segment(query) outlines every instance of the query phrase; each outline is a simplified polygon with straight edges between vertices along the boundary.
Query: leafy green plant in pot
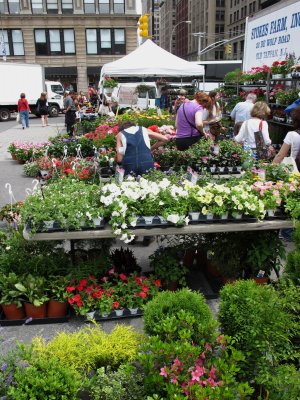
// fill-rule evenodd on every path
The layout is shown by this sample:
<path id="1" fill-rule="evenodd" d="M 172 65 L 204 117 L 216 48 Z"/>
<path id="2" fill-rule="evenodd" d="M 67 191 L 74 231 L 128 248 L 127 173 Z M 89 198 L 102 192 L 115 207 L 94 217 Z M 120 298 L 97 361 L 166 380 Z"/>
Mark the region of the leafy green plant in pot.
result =
<path id="1" fill-rule="evenodd" d="M 35 277 L 30 274 L 27 275 L 22 278 L 22 283 L 17 283 L 15 286 L 18 291 L 24 296 L 25 302 L 24 304 L 25 308 L 25 312 L 27 317 L 36 318 L 45 318 L 46 316 L 47 301 L 49 300 L 45 287 L 46 285 L 45 279 L 42 277 Z"/>
<path id="2" fill-rule="evenodd" d="M 156 277 L 161 280 L 162 284 L 165 289 L 172 290 L 176 290 L 178 284 L 182 286 L 186 285 L 186 277 L 188 270 L 183 264 L 183 262 L 180 256 L 180 252 L 177 251 L 176 247 L 169 247 L 163 248 L 161 247 L 155 251 L 154 254 L 149 257 L 150 261 L 150 265 L 154 270 Z"/>
<path id="3" fill-rule="evenodd" d="M 7 320 L 16 320 L 24 318 L 25 314 L 22 305 L 22 294 L 16 289 L 15 285 L 20 282 L 20 278 L 14 273 L 10 273 L 6 275 L 0 275 L 0 294 L 1 292 L 0 302 L 3 311 Z"/>
<path id="4" fill-rule="evenodd" d="M 67 314 L 68 302 L 67 303 L 68 294 L 66 288 L 69 284 L 70 280 L 70 276 L 50 276 L 48 279 L 48 286 L 47 291 L 50 299 L 48 303 L 47 316 L 50 317 L 63 317 Z"/>

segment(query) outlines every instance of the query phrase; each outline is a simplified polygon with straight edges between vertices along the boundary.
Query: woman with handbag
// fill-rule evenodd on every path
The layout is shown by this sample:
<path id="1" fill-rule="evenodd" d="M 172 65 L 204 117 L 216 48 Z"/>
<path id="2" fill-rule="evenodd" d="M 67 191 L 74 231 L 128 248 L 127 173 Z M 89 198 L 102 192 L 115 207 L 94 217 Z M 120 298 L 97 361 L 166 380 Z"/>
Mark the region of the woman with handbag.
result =
<path id="1" fill-rule="evenodd" d="M 201 136 L 206 136 L 203 131 L 203 112 L 204 108 L 210 108 L 212 104 L 212 100 L 208 95 L 203 92 L 196 92 L 194 100 L 183 104 L 181 106 L 178 110 L 176 117 L 176 145 L 179 151 L 183 151 L 187 149 L 192 145 L 200 140 Z"/>
<path id="2" fill-rule="evenodd" d="M 37 114 L 41 116 L 42 122 L 42 127 L 48 126 L 49 125 L 48 122 L 49 108 L 47 98 L 47 93 L 43 92 L 42 92 L 40 97 L 37 101 L 36 106 L 36 110 Z"/>
<path id="3" fill-rule="evenodd" d="M 300 111 L 300 105 L 299 107 L 294 108 L 291 114 L 292 121 L 294 129 L 293 131 L 289 131 L 284 139 L 283 144 L 279 152 L 274 159 L 273 163 L 276 164 L 283 162 L 286 164 L 291 164 L 294 166 L 294 170 L 298 169 L 300 172 Z"/>
<path id="4" fill-rule="evenodd" d="M 210 133 L 212 139 L 214 140 L 221 134 L 226 133 L 226 128 L 223 127 L 221 123 L 222 115 L 221 108 L 219 102 L 218 103 L 219 97 L 219 93 L 215 91 L 210 91 L 209 96 L 212 101 L 211 107 L 204 110 L 203 115 L 204 132 Z"/>
<path id="5" fill-rule="evenodd" d="M 251 118 L 243 123 L 238 134 L 233 138 L 236 142 L 247 145 L 252 151 L 254 157 L 258 159 L 270 159 L 274 154 L 274 150 L 271 144 L 271 140 L 269 136 L 269 131 L 267 122 L 265 120 L 270 113 L 270 109 L 265 102 L 257 102 L 253 107 L 251 114 Z"/>

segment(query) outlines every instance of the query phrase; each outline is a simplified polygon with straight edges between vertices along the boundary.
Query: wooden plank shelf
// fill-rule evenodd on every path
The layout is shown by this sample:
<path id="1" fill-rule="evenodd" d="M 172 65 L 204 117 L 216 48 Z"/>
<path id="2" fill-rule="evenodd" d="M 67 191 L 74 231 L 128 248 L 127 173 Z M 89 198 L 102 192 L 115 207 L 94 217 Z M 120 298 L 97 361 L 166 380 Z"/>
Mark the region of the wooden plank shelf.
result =
<path id="1" fill-rule="evenodd" d="M 201 234 L 208 233 L 231 232 L 253 231 L 260 230 L 276 230 L 289 228 L 293 228 L 294 224 L 292 221 L 288 220 L 265 220 L 257 222 L 234 222 L 220 223 L 202 223 L 180 227 L 174 226 L 169 226 L 164 228 L 160 227 L 155 227 L 147 229 L 136 229 L 132 231 L 138 236 L 180 235 Z M 35 241 L 68 240 L 79 240 L 98 239 L 113 238 L 114 236 L 110 227 L 105 227 L 104 229 L 100 230 L 68 231 L 59 231 L 38 233 L 31 235 L 29 231 L 24 228 L 23 237 L 27 240 Z"/>

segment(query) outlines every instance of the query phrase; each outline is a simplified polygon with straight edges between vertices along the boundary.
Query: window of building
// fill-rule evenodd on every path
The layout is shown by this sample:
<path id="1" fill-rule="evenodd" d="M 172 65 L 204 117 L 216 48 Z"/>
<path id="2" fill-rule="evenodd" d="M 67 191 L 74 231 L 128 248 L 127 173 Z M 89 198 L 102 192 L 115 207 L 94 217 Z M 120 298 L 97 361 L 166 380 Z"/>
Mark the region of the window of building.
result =
<path id="1" fill-rule="evenodd" d="M 10 14 L 18 14 L 20 11 L 20 6 L 19 1 L 13 0 L 8 0 L 8 9 Z"/>
<path id="2" fill-rule="evenodd" d="M 126 48 L 125 31 L 123 28 L 113 29 L 108 29 L 102 28 L 100 29 L 86 29 L 86 40 L 87 54 L 108 54 L 106 55 L 115 54 L 126 54 Z"/>
<path id="3" fill-rule="evenodd" d="M 62 13 L 65 14 L 73 14 L 73 0 L 62 0 Z"/>
<path id="4" fill-rule="evenodd" d="M 239 9 L 237 12 L 237 20 L 239 20 Z"/>
<path id="5" fill-rule="evenodd" d="M 223 34 L 224 32 L 224 25 L 216 24 L 215 29 L 215 33 L 218 34 Z"/>
<path id="6" fill-rule="evenodd" d="M 57 14 L 58 12 L 58 0 L 46 0 L 47 12 L 47 13 L 52 14 Z"/>
<path id="7" fill-rule="evenodd" d="M 99 10 L 100 14 L 109 14 L 110 12 L 110 1 L 108 0 L 99 0 Z"/>
<path id="8" fill-rule="evenodd" d="M 247 14 L 247 6 L 248 5 L 244 6 L 244 15 L 246 18 Z"/>
<path id="9" fill-rule="evenodd" d="M 253 8 L 252 6 L 253 10 L 253 14 L 256 10 L 256 2 L 253 2 Z"/>
<path id="10" fill-rule="evenodd" d="M 4 14 L 4 0 L 0 0 L 0 14 Z"/>
<path id="11" fill-rule="evenodd" d="M 225 0 L 216 0 L 216 7 L 225 7 Z"/>
<path id="12" fill-rule="evenodd" d="M 62 55 L 75 54 L 75 38 L 73 29 L 35 29 L 35 39 L 36 55 Z"/>
<path id="13" fill-rule="evenodd" d="M 114 13 L 120 14 L 124 14 L 125 12 L 125 1 L 123 0 L 114 0 L 113 3 L 114 9 Z"/>
<path id="14" fill-rule="evenodd" d="M 88 14 L 94 14 L 95 12 L 95 4 L 94 0 L 84 0 L 84 12 Z"/>
<path id="15" fill-rule="evenodd" d="M 233 52 L 235 56 L 237 53 L 237 47 L 238 43 L 234 43 L 233 46 Z"/>
<path id="16" fill-rule="evenodd" d="M 35 14 L 42 14 L 43 12 L 43 0 L 31 0 L 32 13 Z"/>
<path id="17" fill-rule="evenodd" d="M 233 5 L 233 0 L 231 0 L 230 5 L 231 9 Z"/>
<path id="18" fill-rule="evenodd" d="M 229 38 L 233 37 L 232 36 L 232 29 L 230 29 L 229 32 Z"/>
<path id="19" fill-rule="evenodd" d="M 244 52 L 244 40 L 240 42 L 240 51 L 243 52 Z"/>
<path id="20" fill-rule="evenodd" d="M 225 16 L 225 12 L 222 10 L 217 10 L 216 13 L 216 21 L 224 21 Z"/>
<path id="21" fill-rule="evenodd" d="M 8 56 L 24 56 L 24 50 L 23 37 L 22 30 L 16 29 L 11 30 L 7 30 L 3 29 L 4 30 L 0 30 L 0 38 L 3 35 L 6 54 Z"/>
<path id="22" fill-rule="evenodd" d="M 236 20 L 236 12 L 234 12 L 234 23 Z"/>
<path id="23" fill-rule="evenodd" d="M 230 24 L 232 24 L 232 14 L 230 14 Z"/>
<path id="24" fill-rule="evenodd" d="M 249 14 L 252 14 L 252 3 L 250 3 L 249 6 Z"/>

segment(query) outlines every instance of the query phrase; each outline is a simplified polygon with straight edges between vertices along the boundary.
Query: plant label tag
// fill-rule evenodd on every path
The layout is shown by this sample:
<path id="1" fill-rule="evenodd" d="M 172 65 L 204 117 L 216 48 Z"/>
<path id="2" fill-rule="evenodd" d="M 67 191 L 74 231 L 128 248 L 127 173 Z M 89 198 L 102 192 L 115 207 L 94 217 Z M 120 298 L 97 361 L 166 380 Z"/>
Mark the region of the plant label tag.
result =
<path id="1" fill-rule="evenodd" d="M 265 271 L 263 270 L 259 270 L 258 275 L 257 273 L 257 278 L 263 278 L 265 275 Z"/>
<path id="2" fill-rule="evenodd" d="M 266 179 L 266 171 L 263 169 L 258 169 L 257 172 L 258 177 L 262 179 L 264 182 Z"/>
<path id="3" fill-rule="evenodd" d="M 218 145 L 214 145 L 213 148 L 213 154 L 218 155 L 219 155 L 220 151 L 219 146 Z"/>
<path id="4" fill-rule="evenodd" d="M 197 183 L 198 178 L 198 174 L 190 167 L 188 167 L 187 170 L 187 174 L 186 179 L 189 181 L 194 185 Z"/>
<path id="5" fill-rule="evenodd" d="M 122 183 L 124 179 L 125 170 L 121 167 L 117 166 L 116 168 L 116 172 L 115 177 L 118 183 Z"/>

